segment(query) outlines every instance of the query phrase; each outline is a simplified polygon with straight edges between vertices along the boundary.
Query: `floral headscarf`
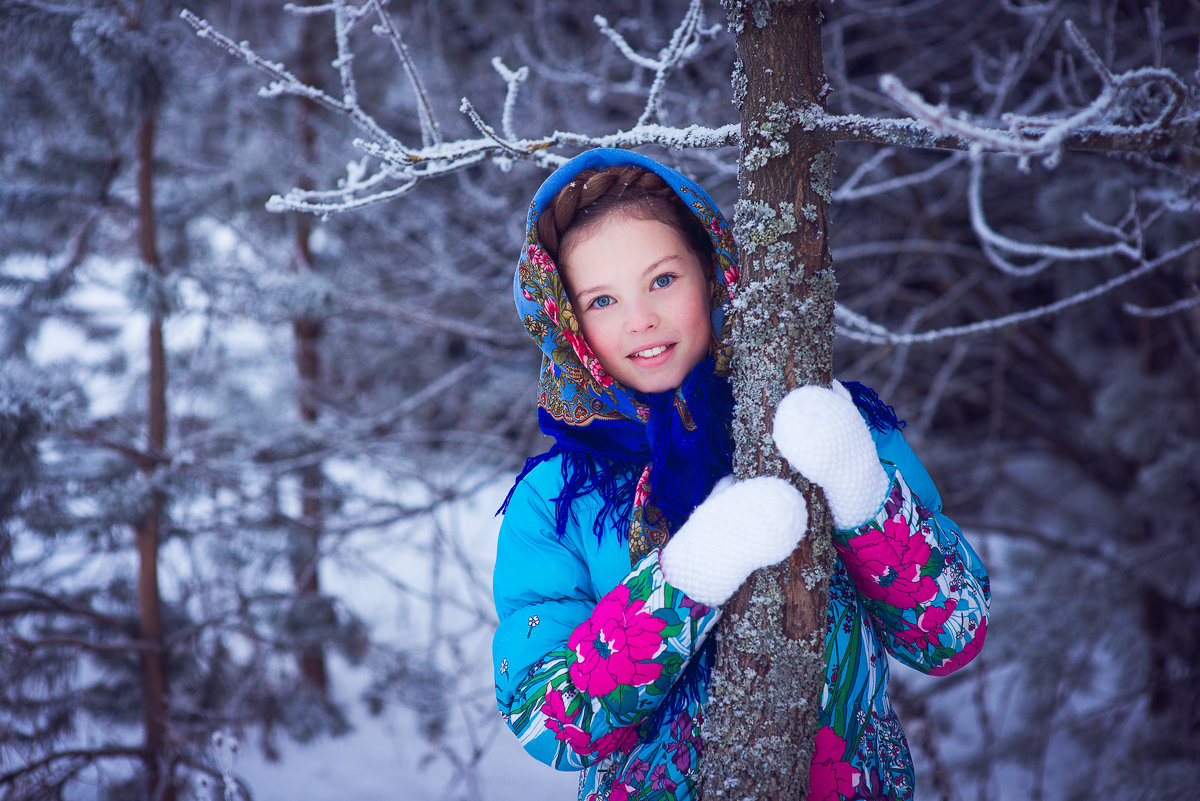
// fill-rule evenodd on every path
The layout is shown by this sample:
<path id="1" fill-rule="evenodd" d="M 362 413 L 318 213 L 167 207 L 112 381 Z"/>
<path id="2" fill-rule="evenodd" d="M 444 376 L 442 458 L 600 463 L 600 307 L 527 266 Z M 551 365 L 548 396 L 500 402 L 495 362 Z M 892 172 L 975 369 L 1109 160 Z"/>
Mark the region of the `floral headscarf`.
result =
<path id="1" fill-rule="evenodd" d="M 730 351 L 726 313 L 738 275 L 735 245 L 727 222 L 706 191 L 680 173 L 637 153 L 616 149 L 595 149 L 579 155 L 557 169 L 543 184 L 530 204 L 524 244 L 514 280 L 514 297 L 522 322 L 543 353 L 538 401 L 540 427 L 556 441 L 550 451 L 528 461 L 517 482 L 535 465 L 557 454 L 564 455 L 564 491 L 556 501 L 558 534 L 564 533 L 570 502 L 585 492 L 599 490 L 606 504 L 595 525 L 598 536 L 607 517 L 619 518 L 628 507 L 631 562 L 660 545 L 730 468 L 731 450 L 728 428 L 733 411 L 727 379 Z M 674 392 L 642 393 L 623 386 L 606 373 L 586 341 L 556 265 L 538 243 L 537 218 L 559 192 L 583 170 L 602 170 L 613 165 L 633 165 L 656 173 L 673 189 L 709 233 L 714 251 L 711 318 L 714 335 L 711 357 L 700 363 Z"/>

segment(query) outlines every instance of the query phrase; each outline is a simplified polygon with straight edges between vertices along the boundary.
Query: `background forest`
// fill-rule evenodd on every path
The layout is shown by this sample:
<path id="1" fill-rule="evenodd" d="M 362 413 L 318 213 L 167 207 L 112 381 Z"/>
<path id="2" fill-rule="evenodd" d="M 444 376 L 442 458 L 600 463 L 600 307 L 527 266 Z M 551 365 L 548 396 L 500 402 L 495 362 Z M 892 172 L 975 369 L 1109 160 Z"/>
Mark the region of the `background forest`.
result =
<path id="1" fill-rule="evenodd" d="M 524 458 L 545 448 L 534 417 L 537 355 L 511 308 L 511 284 L 528 200 L 555 161 L 597 144 L 633 145 L 699 179 L 732 219 L 738 195 L 733 41 L 716 0 L 405 0 L 284 6 L 279 0 L 0 0 L 0 744 L 0 799 L 331 798 L 369 773 L 386 789 L 353 797 L 501 799 L 569 796 L 572 782 L 523 757 L 495 710 L 490 674 L 490 568 L 497 523 L 491 516 Z M 886 74 L 943 113 L 1004 132 L 1031 118 L 1066 120 L 1101 96 L 1115 101 L 1093 125 L 1142 137 L 1136 147 L 1103 142 L 1018 159 L 971 148 L 844 142 L 837 147 L 830 242 L 839 284 L 835 374 L 872 385 L 898 412 L 955 517 L 990 567 L 994 592 L 988 647 L 970 669 L 938 681 L 893 670 L 894 697 L 915 752 L 920 799 L 1193 798 L 1200 764 L 1200 224 L 1197 78 L 1200 6 L 1195 0 L 840 0 L 823 5 L 830 113 L 904 118 Z M 213 30 L 253 48 L 258 69 L 213 44 Z M 404 172 L 389 141 L 441 157 Z M 212 26 L 206 40 L 179 15 L 184 7 Z"/>

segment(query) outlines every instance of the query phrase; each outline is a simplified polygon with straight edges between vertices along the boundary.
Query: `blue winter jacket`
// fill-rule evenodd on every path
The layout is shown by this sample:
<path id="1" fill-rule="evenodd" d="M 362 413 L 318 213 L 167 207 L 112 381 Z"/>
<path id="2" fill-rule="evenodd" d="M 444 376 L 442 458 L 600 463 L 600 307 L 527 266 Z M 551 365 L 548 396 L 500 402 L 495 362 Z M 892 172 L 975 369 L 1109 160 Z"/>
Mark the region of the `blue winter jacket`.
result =
<path id="1" fill-rule="evenodd" d="M 705 642 L 721 614 L 695 602 L 664 580 L 655 550 L 631 569 L 623 532 L 608 530 L 599 540 L 592 529 L 602 502 L 594 495 L 578 499 L 562 539 L 555 537 L 554 503 L 563 485 L 560 461 L 552 458 L 529 472 L 514 490 L 501 528 L 494 578 L 494 596 L 500 622 L 492 645 L 499 710 L 526 750 L 543 762 L 563 770 L 582 770 L 579 799 L 691 799 L 697 792 L 707 678 Z M 954 671 L 978 653 L 986 634 L 989 589 L 986 569 L 953 522 L 942 514 L 939 492 L 898 429 L 871 428 L 880 459 L 892 479 L 891 491 L 875 517 L 855 530 L 834 532 L 838 557 L 831 581 L 822 714 L 810 771 L 810 799 L 912 799 L 914 780 L 910 751 L 888 697 L 886 652 L 902 663 L 936 676 Z"/>

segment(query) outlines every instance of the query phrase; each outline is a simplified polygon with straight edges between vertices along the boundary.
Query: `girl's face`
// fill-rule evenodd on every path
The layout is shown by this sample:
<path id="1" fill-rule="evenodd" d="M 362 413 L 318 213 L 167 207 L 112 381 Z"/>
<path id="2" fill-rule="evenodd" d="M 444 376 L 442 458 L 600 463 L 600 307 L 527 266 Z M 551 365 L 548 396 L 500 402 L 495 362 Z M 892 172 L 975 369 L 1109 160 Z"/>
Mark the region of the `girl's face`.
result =
<path id="1" fill-rule="evenodd" d="M 688 373 L 708 354 L 712 336 L 709 305 L 710 290 L 707 271 L 676 229 L 664 223 L 627 217 L 617 212 L 577 242 L 564 242 L 565 270 L 569 294 L 581 324 L 584 337 L 607 373 L 628 388 L 649 393 L 671 390 L 679 386 Z"/>

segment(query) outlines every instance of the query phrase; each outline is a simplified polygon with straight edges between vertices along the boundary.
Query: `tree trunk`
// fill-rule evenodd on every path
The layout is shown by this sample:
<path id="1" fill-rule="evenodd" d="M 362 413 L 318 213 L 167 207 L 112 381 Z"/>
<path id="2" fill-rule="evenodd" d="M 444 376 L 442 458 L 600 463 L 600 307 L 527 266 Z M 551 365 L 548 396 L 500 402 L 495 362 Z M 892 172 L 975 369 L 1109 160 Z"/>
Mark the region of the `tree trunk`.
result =
<path id="1" fill-rule="evenodd" d="M 324 483 L 322 463 L 316 462 L 300 469 L 301 512 L 300 525 L 294 533 L 290 549 L 295 588 L 301 610 L 320 598 L 319 549 L 324 522 Z M 301 420 L 311 425 L 317 421 L 319 413 L 321 322 L 307 317 L 297 317 L 293 322 L 298 387 L 297 404 Z M 300 675 L 307 684 L 325 694 L 328 689 L 328 673 L 322 645 L 314 644 L 304 648 L 297 657 Z M 318 84 L 314 36 L 316 23 L 312 15 L 302 18 L 300 53 L 301 79 L 313 86 Z M 311 244 L 311 218 L 307 215 L 295 215 L 293 268 L 297 273 L 313 270 Z M 316 111 L 316 103 L 304 97 L 299 104 L 298 135 L 303 164 L 313 163 L 315 134 L 312 118 Z M 304 174 L 297 185 L 307 189 L 312 188 L 312 181 Z"/>
<path id="2" fill-rule="evenodd" d="M 828 582 L 833 561 L 829 517 L 823 502 L 781 459 L 770 438 L 772 411 L 789 388 L 810 383 L 829 385 L 831 374 L 835 283 L 829 249 L 828 213 L 833 156 L 831 142 L 803 128 L 803 108 L 822 107 L 826 89 L 821 50 L 820 10 L 817 1 L 725 2 L 739 58 L 734 73 L 734 96 L 742 116 L 742 145 L 735 227 L 740 249 L 741 275 L 735 322 L 734 384 L 737 402 L 735 471 L 738 476 L 785 475 L 806 492 L 810 507 L 809 534 L 789 561 L 755 574 L 728 603 L 721 627 L 705 728 L 704 793 L 706 799 L 799 799 L 807 797 L 813 738 L 818 725 L 824 676 Z"/>
<path id="3" fill-rule="evenodd" d="M 141 651 L 147 798 L 175 801 L 172 760 L 167 743 L 167 662 L 163 633 L 157 559 L 165 501 L 163 493 L 156 489 L 150 497 L 145 515 L 135 528 L 138 565 L 139 637 L 150 647 Z M 139 126 L 137 141 L 138 245 L 144 267 L 160 279 L 165 271 L 158 254 L 153 189 L 156 115 L 151 111 L 144 116 Z M 147 452 L 149 456 L 145 470 L 150 474 L 164 461 L 167 431 L 166 360 L 161 311 L 152 312 L 148 335 L 148 359 Z"/>

